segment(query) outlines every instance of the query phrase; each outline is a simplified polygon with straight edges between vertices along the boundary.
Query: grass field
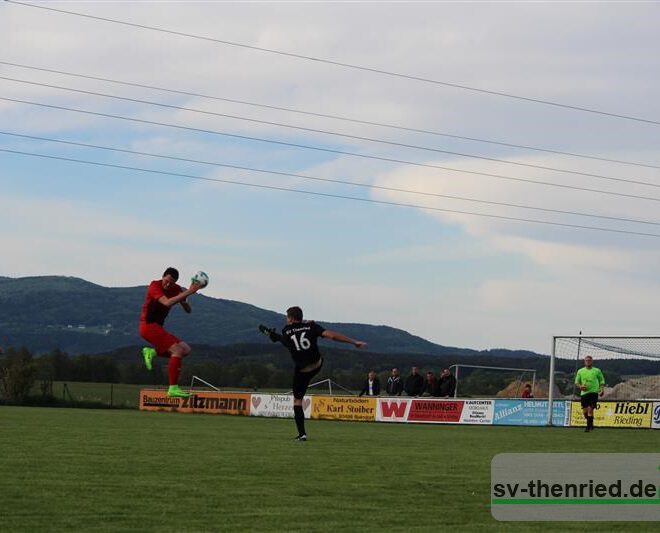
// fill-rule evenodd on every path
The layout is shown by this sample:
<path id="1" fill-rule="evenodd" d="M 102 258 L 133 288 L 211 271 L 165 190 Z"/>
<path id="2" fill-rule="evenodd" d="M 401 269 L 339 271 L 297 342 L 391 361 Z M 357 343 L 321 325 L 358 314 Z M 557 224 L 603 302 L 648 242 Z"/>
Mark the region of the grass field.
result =
<path id="1" fill-rule="evenodd" d="M 497 523 L 489 514 L 490 460 L 495 453 L 545 451 L 658 452 L 658 433 L 647 430 L 600 429 L 591 434 L 565 428 L 469 427 L 308 421 L 309 443 L 292 442 L 295 430 L 292 420 L 112 410 L 0 407 L 0 529 L 7 531 L 332 531 L 541 531 L 632 530 L 633 523 Z M 657 531 L 657 524 L 635 523 L 634 531 Z"/>

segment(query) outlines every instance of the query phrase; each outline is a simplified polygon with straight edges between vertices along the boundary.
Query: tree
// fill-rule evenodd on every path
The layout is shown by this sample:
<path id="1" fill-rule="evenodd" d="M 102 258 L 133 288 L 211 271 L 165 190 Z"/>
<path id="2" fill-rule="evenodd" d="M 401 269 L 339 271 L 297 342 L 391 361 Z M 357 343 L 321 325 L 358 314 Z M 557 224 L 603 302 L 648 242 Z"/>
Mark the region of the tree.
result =
<path id="1" fill-rule="evenodd" d="M 28 396 L 36 379 L 37 371 L 37 367 L 30 352 L 25 348 L 18 350 L 10 348 L 0 363 L 0 388 L 4 397 L 11 402 L 22 403 Z"/>

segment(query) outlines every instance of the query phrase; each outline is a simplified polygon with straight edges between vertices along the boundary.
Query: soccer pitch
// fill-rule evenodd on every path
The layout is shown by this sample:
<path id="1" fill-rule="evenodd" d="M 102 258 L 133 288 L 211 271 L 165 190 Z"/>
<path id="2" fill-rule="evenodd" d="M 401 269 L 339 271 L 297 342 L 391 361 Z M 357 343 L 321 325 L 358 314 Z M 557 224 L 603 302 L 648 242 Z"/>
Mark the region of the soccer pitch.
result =
<path id="1" fill-rule="evenodd" d="M 440 531 L 450 529 L 470 531 L 582 531 L 586 529 L 631 530 L 631 523 L 500 523 L 491 518 L 489 504 L 490 462 L 493 455 L 502 452 L 658 452 L 658 433 L 648 430 L 599 429 L 588 435 L 577 429 L 417 425 L 306 421 L 310 442 L 294 443 L 295 427 L 292 420 L 111 410 L 0 407 L 0 488 L 2 529 L 9 531 L 280 531 Z M 654 523 L 635 523 L 635 531 L 658 530 Z"/>

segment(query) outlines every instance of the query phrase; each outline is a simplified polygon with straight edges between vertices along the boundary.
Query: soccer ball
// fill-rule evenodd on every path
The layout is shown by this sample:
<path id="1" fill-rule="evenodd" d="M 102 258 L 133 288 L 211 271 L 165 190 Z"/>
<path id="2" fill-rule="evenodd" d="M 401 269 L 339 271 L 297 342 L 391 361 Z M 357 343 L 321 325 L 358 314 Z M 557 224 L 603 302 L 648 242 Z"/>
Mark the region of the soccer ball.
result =
<path id="1" fill-rule="evenodd" d="M 203 288 L 207 286 L 209 282 L 209 278 L 207 274 L 203 271 L 199 271 L 193 275 L 191 279 L 191 282 L 200 284 L 202 288 Z"/>

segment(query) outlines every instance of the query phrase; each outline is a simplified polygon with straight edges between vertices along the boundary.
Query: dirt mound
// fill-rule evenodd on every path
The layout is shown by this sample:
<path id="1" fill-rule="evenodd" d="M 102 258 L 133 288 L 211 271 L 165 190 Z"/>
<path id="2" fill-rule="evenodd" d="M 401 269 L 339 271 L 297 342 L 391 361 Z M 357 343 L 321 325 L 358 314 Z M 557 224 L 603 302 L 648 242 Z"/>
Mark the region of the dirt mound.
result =
<path id="1" fill-rule="evenodd" d="M 606 388 L 603 400 L 629 400 L 652 399 L 660 399 L 660 376 L 645 376 L 645 377 L 629 379 L 616 385 L 612 388 Z"/>

